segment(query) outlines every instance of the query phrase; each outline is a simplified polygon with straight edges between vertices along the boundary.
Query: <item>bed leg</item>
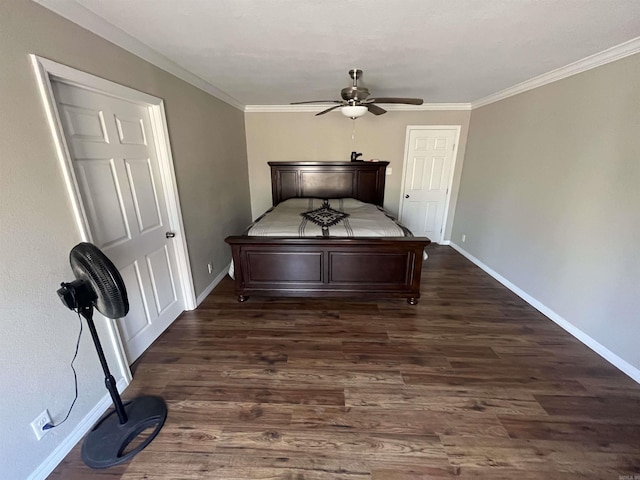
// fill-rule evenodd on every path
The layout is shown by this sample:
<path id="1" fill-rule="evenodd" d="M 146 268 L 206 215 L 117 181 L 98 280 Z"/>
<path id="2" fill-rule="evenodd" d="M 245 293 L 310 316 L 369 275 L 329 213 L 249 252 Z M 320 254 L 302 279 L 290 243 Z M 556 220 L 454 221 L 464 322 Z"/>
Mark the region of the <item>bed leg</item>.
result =
<path id="1" fill-rule="evenodd" d="M 237 300 L 239 302 L 243 302 L 247 301 L 249 297 L 244 295 L 238 295 Z"/>
<path id="2" fill-rule="evenodd" d="M 419 301 L 419 299 L 415 297 L 409 297 L 411 298 L 407 298 L 407 303 L 411 305 L 417 305 Z"/>

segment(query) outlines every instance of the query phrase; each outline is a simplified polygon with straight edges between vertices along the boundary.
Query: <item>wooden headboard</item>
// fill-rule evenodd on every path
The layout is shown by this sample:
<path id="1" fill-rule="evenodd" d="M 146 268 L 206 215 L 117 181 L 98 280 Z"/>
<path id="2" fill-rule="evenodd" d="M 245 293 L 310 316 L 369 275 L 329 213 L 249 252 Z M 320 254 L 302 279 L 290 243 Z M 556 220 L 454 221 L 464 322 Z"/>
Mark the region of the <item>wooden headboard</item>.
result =
<path id="1" fill-rule="evenodd" d="M 389 162 L 268 162 L 271 169 L 272 193 L 273 206 L 289 198 L 311 197 L 320 198 L 342 198 L 351 197 L 367 203 L 383 206 L 384 198 L 386 168 Z"/>

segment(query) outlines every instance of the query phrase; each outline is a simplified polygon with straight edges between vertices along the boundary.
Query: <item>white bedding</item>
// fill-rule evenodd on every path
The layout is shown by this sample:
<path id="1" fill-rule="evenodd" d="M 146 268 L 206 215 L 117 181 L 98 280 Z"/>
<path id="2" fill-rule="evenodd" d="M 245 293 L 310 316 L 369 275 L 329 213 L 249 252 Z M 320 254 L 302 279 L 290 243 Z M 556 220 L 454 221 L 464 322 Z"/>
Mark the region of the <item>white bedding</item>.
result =
<path id="1" fill-rule="evenodd" d="M 282 202 L 272 209 L 268 211 L 253 224 L 247 232 L 248 236 L 276 236 L 299 237 L 329 236 L 346 237 L 400 237 L 411 236 L 410 232 L 376 206 L 352 198 L 332 199 L 326 200 L 314 198 L 293 198 Z M 323 209 L 324 202 L 328 202 L 329 210 L 322 210 L 318 213 L 310 215 L 311 219 L 304 217 L 303 213 Z M 335 225 L 323 226 L 323 221 L 330 223 L 334 220 Z M 340 214 L 347 214 L 347 217 L 340 219 Z"/>
<path id="2" fill-rule="evenodd" d="M 339 212 L 348 214 L 348 217 L 325 229 L 302 216 L 303 213 L 322 208 L 325 200 L 314 198 L 292 198 L 280 203 L 268 211 L 254 222 L 247 231 L 247 236 L 272 236 L 295 237 L 331 236 L 342 237 L 401 237 L 412 236 L 411 232 L 397 222 L 378 207 L 352 198 L 332 199 L 328 200 L 330 208 Z M 229 271 L 230 278 L 234 278 L 234 266 L 232 260 Z M 428 258 L 426 250 L 423 254 L 423 261 Z"/>

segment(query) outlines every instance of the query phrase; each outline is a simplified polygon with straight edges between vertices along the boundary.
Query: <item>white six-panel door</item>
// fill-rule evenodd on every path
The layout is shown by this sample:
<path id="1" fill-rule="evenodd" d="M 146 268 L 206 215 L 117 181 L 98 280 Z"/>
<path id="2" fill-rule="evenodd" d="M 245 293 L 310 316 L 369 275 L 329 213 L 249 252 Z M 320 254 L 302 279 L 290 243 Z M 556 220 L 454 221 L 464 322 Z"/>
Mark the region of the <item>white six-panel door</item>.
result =
<path id="1" fill-rule="evenodd" d="M 125 318 L 117 321 L 129 363 L 138 358 L 146 349 L 177 317 L 185 309 L 174 249 L 166 235 L 170 230 L 166 203 L 148 107 L 53 80 L 52 85 L 61 122 L 72 159 L 73 168 L 84 212 L 93 242 L 109 257 L 120 271 L 126 286 L 131 309 Z"/>
<path id="2" fill-rule="evenodd" d="M 416 236 L 426 236 L 434 242 L 441 242 L 449 187 L 451 178 L 451 171 L 458 132 L 456 128 L 447 129 L 423 127 L 409 128 L 407 146 L 405 156 L 404 179 L 400 217 L 402 223 L 408 227 Z"/>

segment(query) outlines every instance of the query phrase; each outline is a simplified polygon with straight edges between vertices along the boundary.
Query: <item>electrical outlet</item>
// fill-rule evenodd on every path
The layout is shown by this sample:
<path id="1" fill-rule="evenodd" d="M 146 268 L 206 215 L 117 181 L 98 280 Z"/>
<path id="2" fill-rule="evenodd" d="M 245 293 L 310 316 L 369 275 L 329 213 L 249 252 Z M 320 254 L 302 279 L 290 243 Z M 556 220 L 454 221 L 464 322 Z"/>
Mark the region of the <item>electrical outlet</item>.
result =
<path id="1" fill-rule="evenodd" d="M 212 263 L 208 263 L 207 265 L 208 269 L 208 273 L 211 274 L 212 274 L 213 270 L 213 266 Z"/>
<path id="2" fill-rule="evenodd" d="M 392 167 L 387 167 L 386 171 L 386 175 L 388 176 L 392 175 Z"/>
<path id="3" fill-rule="evenodd" d="M 461 239 L 464 244 L 466 241 L 466 235 L 464 234 L 462 234 Z"/>
<path id="4" fill-rule="evenodd" d="M 39 440 L 50 430 L 43 430 L 43 427 L 48 423 L 52 423 L 51 418 L 48 412 L 48 410 L 44 410 L 39 416 L 31 422 L 31 426 L 38 440 Z"/>

